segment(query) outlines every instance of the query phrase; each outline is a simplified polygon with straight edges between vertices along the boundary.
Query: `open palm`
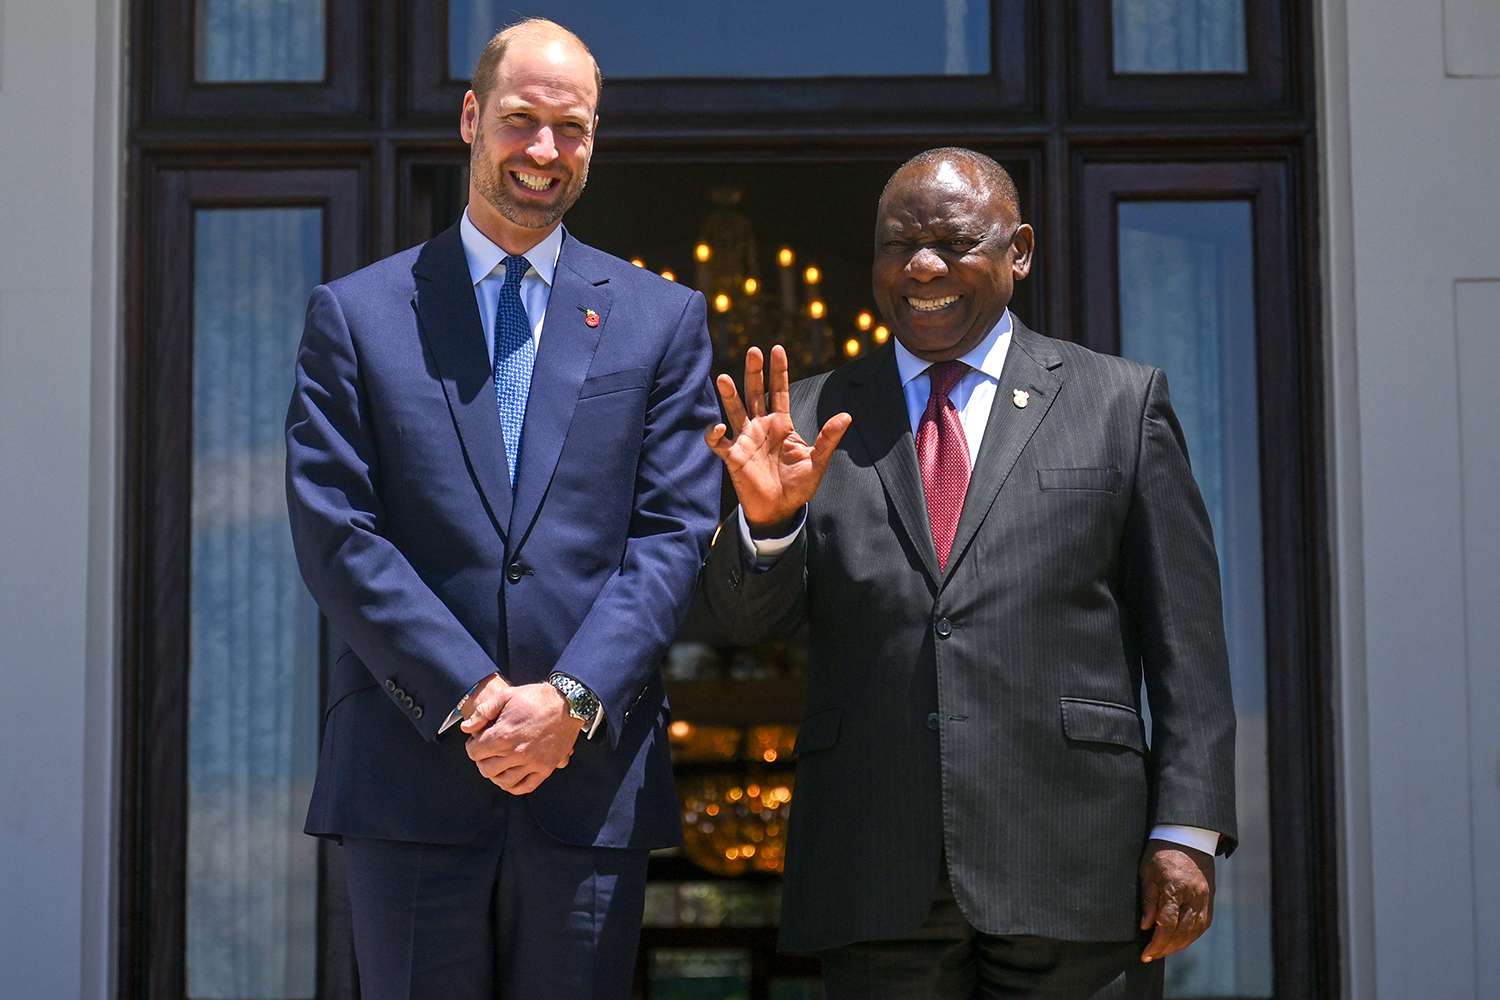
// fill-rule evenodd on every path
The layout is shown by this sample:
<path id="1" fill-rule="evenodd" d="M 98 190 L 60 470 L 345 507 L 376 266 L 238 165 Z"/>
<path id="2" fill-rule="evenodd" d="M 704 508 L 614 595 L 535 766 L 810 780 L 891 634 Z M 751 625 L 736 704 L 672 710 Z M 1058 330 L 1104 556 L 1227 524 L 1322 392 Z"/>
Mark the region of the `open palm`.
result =
<path id="1" fill-rule="evenodd" d="M 747 351 L 745 366 L 745 396 L 742 402 L 731 376 L 722 374 L 715 380 L 729 424 L 716 424 L 704 435 L 708 445 L 724 463 L 747 520 L 753 527 L 768 527 L 791 519 L 815 494 L 832 455 L 853 419 L 845 412 L 829 418 L 811 445 L 795 431 L 790 414 L 790 385 L 786 353 L 779 344 L 771 351 L 769 407 L 765 390 L 765 368 L 762 352 L 754 346 Z"/>

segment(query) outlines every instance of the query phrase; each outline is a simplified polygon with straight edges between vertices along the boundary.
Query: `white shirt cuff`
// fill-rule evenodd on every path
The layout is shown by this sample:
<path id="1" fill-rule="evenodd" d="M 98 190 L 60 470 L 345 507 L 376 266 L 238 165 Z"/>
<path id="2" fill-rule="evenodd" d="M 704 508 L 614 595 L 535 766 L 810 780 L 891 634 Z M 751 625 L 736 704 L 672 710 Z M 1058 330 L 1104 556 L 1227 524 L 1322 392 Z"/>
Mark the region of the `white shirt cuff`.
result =
<path id="1" fill-rule="evenodd" d="M 476 689 L 492 676 L 497 676 L 498 672 L 484 677 L 474 684 L 451 712 L 439 728 L 437 735 L 441 735 L 449 729 L 463 720 L 460 709 L 466 700 L 471 697 Z"/>
<path id="2" fill-rule="evenodd" d="M 1189 847 L 1211 855 L 1215 855 L 1220 839 L 1220 834 L 1212 830 L 1192 826 L 1163 824 L 1154 826 L 1150 833 L 1150 838 L 1167 841 Z"/>
<path id="3" fill-rule="evenodd" d="M 592 722 L 583 732 L 586 740 L 592 740 L 602 724 L 605 715 L 602 703 L 600 703 Z"/>
<path id="4" fill-rule="evenodd" d="M 754 553 L 757 567 L 764 569 L 774 564 L 786 550 L 790 548 L 805 526 L 806 516 L 805 508 L 800 515 L 795 528 L 791 533 L 775 538 L 756 539 L 752 535 L 742 508 L 737 508 L 737 517 L 744 549 Z"/>

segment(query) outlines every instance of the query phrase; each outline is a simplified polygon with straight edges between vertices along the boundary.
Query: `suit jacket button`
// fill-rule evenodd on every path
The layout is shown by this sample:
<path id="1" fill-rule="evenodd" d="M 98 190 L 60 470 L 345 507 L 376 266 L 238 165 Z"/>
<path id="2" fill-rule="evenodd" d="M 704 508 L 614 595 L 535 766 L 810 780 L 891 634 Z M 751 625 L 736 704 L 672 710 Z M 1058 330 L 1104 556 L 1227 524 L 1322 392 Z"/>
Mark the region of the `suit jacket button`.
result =
<path id="1" fill-rule="evenodd" d="M 949 618 L 943 617 L 938 620 L 935 627 L 936 634 L 940 638 L 946 639 L 952 634 L 952 626 Z"/>
<path id="2" fill-rule="evenodd" d="M 506 577 L 509 582 L 514 583 L 518 583 L 522 578 L 524 574 L 524 569 L 520 563 L 516 562 L 509 565 L 506 572 Z"/>
<path id="3" fill-rule="evenodd" d="M 413 709 L 413 715 L 416 720 L 421 720 L 424 714 L 422 706 L 418 706 Z"/>
<path id="4" fill-rule="evenodd" d="M 395 682 L 391 678 L 387 678 L 384 683 L 385 689 L 389 692 L 394 693 L 396 690 Z"/>
<path id="5" fill-rule="evenodd" d="M 928 730 L 939 731 L 939 716 L 937 712 L 933 712 L 928 714 L 926 722 Z"/>

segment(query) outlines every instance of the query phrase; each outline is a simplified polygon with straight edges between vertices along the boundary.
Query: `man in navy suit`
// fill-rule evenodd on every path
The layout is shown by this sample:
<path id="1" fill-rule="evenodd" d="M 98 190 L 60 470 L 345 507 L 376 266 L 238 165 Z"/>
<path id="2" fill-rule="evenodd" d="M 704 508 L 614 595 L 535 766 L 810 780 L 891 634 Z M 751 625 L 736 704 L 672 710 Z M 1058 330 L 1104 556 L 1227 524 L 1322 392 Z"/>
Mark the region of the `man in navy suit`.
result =
<path id="1" fill-rule="evenodd" d="M 460 133 L 471 147 L 469 201 L 460 223 L 427 242 L 313 291 L 286 425 L 290 517 L 300 568 L 343 647 L 329 674 L 321 755 L 306 831 L 343 841 L 363 997 L 626 997 L 642 913 L 648 850 L 679 842 L 680 823 L 665 734 L 669 711 L 657 666 L 689 606 L 717 511 L 719 476 L 697 438 L 716 417 L 703 297 L 579 242 L 559 224 L 586 184 L 601 78 L 586 45 L 559 25 L 532 19 L 501 32 L 488 43 L 462 107 Z"/>

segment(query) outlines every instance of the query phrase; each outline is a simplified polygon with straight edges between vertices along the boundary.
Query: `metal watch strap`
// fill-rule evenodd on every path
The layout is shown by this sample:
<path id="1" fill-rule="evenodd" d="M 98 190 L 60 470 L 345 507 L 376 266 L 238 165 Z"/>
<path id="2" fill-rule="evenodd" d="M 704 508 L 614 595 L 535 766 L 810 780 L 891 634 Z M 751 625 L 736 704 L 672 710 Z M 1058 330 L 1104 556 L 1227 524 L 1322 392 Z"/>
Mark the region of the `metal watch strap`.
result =
<path id="1" fill-rule="evenodd" d="M 600 710 L 600 704 L 596 696 L 581 682 L 564 673 L 555 672 L 548 676 L 548 682 L 563 695 L 568 705 L 569 715 L 583 724 L 585 729 L 592 726 Z"/>

